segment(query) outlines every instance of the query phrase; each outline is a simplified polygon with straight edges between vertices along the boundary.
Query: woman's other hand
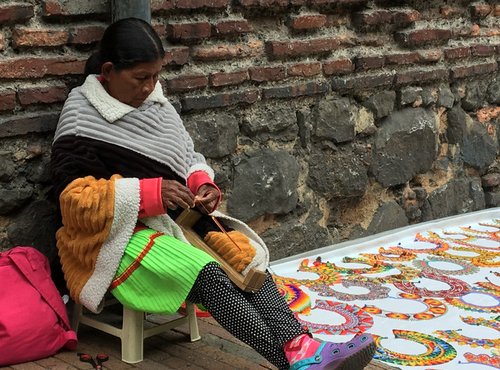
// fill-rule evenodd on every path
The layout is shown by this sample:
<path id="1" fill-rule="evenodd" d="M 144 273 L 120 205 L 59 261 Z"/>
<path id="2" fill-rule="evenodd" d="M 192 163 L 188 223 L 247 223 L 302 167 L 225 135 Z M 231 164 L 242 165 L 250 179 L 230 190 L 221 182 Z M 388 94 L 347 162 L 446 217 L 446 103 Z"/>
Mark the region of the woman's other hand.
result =
<path id="1" fill-rule="evenodd" d="M 162 183 L 161 192 L 163 205 L 166 212 L 168 208 L 174 210 L 179 206 L 182 208 L 191 208 L 195 206 L 195 197 L 192 192 L 188 188 L 177 181 L 173 180 L 167 180 L 163 179 Z"/>
<path id="2" fill-rule="evenodd" d="M 194 200 L 197 207 L 199 211 L 205 214 L 212 212 L 215 208 L 219 199 L 219 191 L 216 187 L 206 184 L 201 186 L 200 186 Z"/>

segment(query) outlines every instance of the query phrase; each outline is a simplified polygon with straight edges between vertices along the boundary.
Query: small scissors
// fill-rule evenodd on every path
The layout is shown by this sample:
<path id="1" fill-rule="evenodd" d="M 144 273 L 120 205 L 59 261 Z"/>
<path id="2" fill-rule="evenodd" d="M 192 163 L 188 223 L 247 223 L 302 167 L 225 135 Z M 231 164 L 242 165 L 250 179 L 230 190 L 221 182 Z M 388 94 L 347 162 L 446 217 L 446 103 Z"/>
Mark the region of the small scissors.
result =
<path id="1" fill-rule="evenodd" d="M 95 358 L 95 361 L 94 359 L 91 355 L 84 353 L 77 353 L 81 362 L 83 362 L 90 363 L 94 369 L 98 370 L 102 370 L 103 368 L 102 363 L 108 360 L 109 360 L 109 356 L 105 354 L 97 354 Z"/>

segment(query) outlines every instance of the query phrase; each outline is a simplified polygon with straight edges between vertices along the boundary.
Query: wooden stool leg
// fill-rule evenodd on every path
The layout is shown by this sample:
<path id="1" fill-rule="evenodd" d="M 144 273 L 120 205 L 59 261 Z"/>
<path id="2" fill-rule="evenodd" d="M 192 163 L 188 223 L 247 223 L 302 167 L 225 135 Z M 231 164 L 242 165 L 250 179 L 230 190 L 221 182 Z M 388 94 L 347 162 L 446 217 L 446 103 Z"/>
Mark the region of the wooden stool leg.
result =
<path id="1" fill-rule="evenodd" d="M 123 307 L 123 319 L 121 339 L 122 347 L 122 361 L 129 363 L 137 363 L 143 361 L 144 324 L 143 321 L 144 317 L 144 313 L 140 311 L 136 311 Z"/>
<path id="2" fill-rule="evenodd" d="M 191 342 L 193 342 L 201 339 L 198 326 L 197 318 L 194 304 L 191 302 L 186 301 L 186 314 L 188 318 L 188 322 Z"/>

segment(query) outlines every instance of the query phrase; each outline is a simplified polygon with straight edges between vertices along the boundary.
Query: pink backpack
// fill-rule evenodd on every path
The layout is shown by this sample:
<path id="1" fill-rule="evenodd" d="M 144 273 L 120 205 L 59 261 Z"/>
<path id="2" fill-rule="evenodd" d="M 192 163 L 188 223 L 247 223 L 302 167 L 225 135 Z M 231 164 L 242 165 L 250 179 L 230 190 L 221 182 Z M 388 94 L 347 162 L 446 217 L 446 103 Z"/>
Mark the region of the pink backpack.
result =
<path id="1" fill-rule="evenodd" d="M 73 350 L 77 344 L 76 333 L 70 328 L 66 309 L 61 297 L 50 276 L 50 270 L 48 260 L 43 254 L 31 247 L 16 247 L 0 253 L 0 366 L 9 365 L 36 360 L 53 355 L 62 348 Z"/>

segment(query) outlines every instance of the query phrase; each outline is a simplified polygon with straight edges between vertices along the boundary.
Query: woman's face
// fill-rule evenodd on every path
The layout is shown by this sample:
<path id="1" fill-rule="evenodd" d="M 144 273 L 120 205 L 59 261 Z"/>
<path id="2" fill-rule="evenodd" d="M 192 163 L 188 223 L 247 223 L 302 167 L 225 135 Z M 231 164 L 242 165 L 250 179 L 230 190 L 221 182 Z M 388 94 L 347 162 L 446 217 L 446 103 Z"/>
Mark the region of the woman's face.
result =
<path id="1" fill-rule="evenodd" d="M 121 102 L 136 108 L 138 108 L 151 93 L 154 89 L 160 72 L 162 68 L 162 58 L 152 62 L 147 62 L 138 64 L 133 67 L 119 70 L 116 70 L 111 62 L 104 63 L 102 67 L 102 75 L 104 79 L 104 87 L 110 95 Z"/>

